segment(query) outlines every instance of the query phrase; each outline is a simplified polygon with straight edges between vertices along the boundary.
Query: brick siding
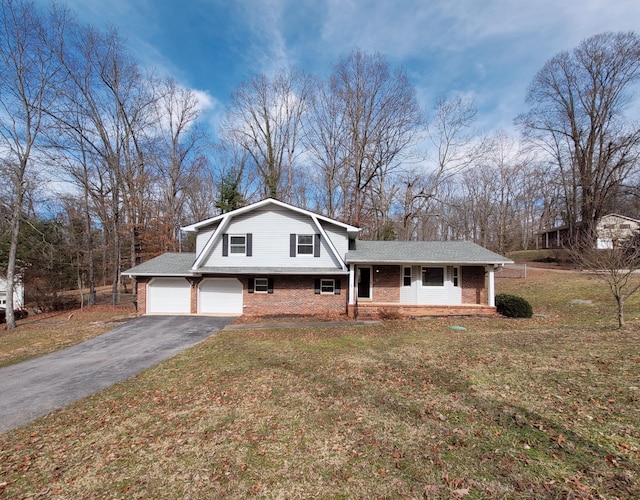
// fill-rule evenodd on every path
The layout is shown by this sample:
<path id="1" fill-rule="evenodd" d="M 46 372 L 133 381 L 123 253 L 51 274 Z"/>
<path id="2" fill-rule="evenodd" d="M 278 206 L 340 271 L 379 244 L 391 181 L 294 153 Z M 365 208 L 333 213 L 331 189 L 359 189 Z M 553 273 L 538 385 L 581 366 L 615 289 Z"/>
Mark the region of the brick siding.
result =
<path id="1" fill-rule="evenodd" d="M 401 267 L 393 265 L 377 265 L 372 267 L 373 283 L 372 293 L 373 293 L 372 301 L 377 302 L 400 302 L 400 277 Z"/>
<path id="2" fill-rule="evenodd" d="M 273 293 L 248 293 L 248 277 L 240 277 L 243 287 L 244 314 L 248 316 L 287 315 L 342 315 L 346 314 L 348 291 L 348 276 L 323 276 L 322 279 L 339 279 L 341 283 L 340 294 L 315 294 L 315 280 L 322 278 L 318 276 L 273 276 Z"/>
<path id="3" fill-rule="evenodd" d="M 463 304 L 470 304 L 487 305 L 488 301 L 485 276 L 485 268 L 482 266 L 462 266 L 462 300 Z"/>
<path id="4" fill-rule="evenodd" d="M 146 306 L 147 288 L 150 278 L 146 277 L 138 277 L 136 281 L 136 290 L 137 312 L 138 315 L 142 315 L 146 314 Z"/>

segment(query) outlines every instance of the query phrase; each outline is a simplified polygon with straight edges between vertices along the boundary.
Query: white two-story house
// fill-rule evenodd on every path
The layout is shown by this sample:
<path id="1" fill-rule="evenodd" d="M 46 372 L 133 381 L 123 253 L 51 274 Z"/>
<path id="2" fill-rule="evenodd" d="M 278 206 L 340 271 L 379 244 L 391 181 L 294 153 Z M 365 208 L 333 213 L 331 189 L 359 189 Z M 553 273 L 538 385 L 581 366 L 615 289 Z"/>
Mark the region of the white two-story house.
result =
<path id="1" fill-rule="evenodd" d="M 163 254 L 122 273 L 136 278 L 140 314 L 213 314 L 266 316 L 270 315 L 377 316 L 384 310 L 412 316 L 443 314 L 494 314 L 494 267 L 511 261 L 470 242 L 375 242 L 358 240 L 358 228 L 273 199 L 266 200 L 187 226 L 182 230 L 196 234 L 196 253 Z"/>

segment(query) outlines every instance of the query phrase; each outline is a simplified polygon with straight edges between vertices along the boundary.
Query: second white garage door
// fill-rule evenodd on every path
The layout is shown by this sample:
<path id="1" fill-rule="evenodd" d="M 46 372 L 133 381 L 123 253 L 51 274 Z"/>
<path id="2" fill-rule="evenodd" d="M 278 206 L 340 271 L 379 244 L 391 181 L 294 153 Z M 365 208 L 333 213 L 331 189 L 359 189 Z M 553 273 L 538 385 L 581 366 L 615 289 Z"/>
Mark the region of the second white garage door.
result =
<path id="1" fill-rule="evenodd" d="M 241 315 L 243 312 L 243 287 L 241 282 L 235 278 L 204 278 L 199 285 L 199 295 L 198 299 L 199 309 L 198 313 L 207 314 L 236 314 Z"/>

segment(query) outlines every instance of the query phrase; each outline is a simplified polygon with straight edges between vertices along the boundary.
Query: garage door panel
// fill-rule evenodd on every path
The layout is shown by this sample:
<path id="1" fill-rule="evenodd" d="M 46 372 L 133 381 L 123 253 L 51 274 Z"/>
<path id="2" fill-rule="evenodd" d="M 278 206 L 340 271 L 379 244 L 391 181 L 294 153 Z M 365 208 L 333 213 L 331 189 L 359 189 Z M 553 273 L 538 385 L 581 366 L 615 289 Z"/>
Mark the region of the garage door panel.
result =
<path id="1" fill-rule="evenodd" d="M 199 286 L 199 313 L 206 314 L 242 314 L 243 310 L 243 287 L 241 282 L 235 278 L 207 278 L 202 280 Z"/>
<path id="2" fill-rule="evenodd" d="M 155 278 L 148 284 L 147 297 L 147 313 L 164 314 L 190 314 L 190 284 L 183 278 Z"/>

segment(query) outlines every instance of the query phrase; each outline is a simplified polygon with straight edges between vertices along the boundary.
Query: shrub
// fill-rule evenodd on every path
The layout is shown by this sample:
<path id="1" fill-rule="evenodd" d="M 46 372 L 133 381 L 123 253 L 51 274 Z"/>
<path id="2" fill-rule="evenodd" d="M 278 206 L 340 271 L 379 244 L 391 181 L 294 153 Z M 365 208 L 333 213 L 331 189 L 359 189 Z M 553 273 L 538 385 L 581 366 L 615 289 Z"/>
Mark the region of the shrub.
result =
<path id="1" fill-rule="evenodd" d="M 378 314 L 379 318 L 383 320 L 398 320 L 402 318 L 402 316 L 400 312 L 396 309 L 379 309 Z"/>
<path id="2" fill-rule="evenodd" d="M 532 317 L 533 313 L 532 307 L 527 300 L 521 297 L 507 294 L 499 294 L 495 296 L 495 303 L 497 311 L 504 316 L 515 318 L 528 318 Z"/>

